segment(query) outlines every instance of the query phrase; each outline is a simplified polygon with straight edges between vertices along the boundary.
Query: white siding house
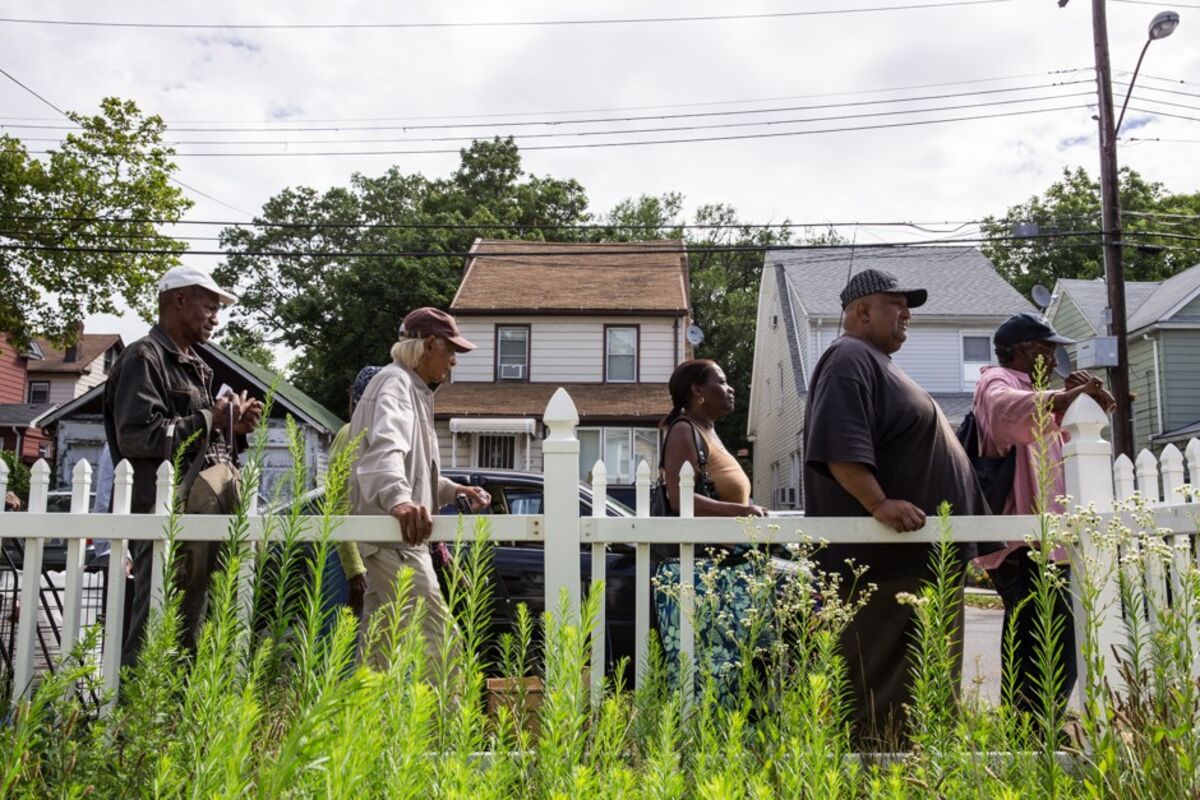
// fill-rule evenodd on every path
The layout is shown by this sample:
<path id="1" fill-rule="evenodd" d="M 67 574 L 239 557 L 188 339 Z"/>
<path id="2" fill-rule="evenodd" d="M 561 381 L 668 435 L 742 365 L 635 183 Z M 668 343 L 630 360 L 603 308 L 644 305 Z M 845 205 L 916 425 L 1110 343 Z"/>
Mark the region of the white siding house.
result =
<path id="1" fill-rule="evenodd" d="M 1007 316 L 1034 308 L 995 272 L 993 265 L 976 249 L 964 247 L 912 247 L 898 250 L 848 249 L 841 251 L 770 251 L 766 254 L 760 288 L 747 436 L 753 441 L 754 500 L 772 509 L 802 508 L 804 414 L 808 385 L 815 365 L 830 343 L 840 335 L 841 305 L 838 295 L 851 274 L 871 267 L 896 274 L 902 284 L 929 288 L 929 302 L 914 311 L 907 342 L 893 357 L 898 365 L 938 401 L 952 424 L 957 424 L 970 408 L 973 389 L 981 367 L 994 361 L 990 334 Z"/>
<path id="2" fill-rule="evenodd" d="M 45 358 L 29 362 L 27 381 L 27 402 L 60 405 L 69 402 L 105 380 L 109 368 L 124 348 L 121 337 L 116 334 L 87 334 L 80 329 L 76 343 L 60 348 L 47 340 L 39 339 L 37 343 Z"/>
<path id="3" fill-rule="evenodd" d="M 580 480 L 590 480 L 591 464 L 603 456 L 610 469 L 609 484 L 632 484 L 638 460 L 645 459 L 657 468 L 658 420 L 670 410 L 667 382 L 676 365 L 691 355 L 685 336 L 690 316 L 687 255 L 682 242 L 570 243 L 476 240 L 451 308 L 463 334 L 479 347 L 458 357 L 452 382 L 438 391 L 435 408 L 443 464 L 460 467 L 507 468 L 541 471 L 541 413 L 555 389 L 566 386 L 580 412 Z"/>

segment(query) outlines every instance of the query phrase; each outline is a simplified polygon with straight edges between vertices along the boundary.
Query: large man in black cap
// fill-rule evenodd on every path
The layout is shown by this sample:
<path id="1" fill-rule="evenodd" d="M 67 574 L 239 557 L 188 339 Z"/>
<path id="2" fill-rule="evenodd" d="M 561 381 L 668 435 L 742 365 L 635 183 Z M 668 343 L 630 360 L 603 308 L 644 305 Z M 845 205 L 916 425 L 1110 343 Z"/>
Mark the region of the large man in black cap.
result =
<path id="1" fill-rule="evenodd" d="M 917 531 L 945 500 L 957 515 L 986 515 L 988 509 L 971 465 L 938 404 L 894 363 L 891 357 L 906 341 L 912 309 L 926 303 L 926 289 L 902 288 L 894 275 L 870 268 L 853 276 L 841 294 L 844 335 L 832 343 L 814 369 L 805 422 L 805 495 L 807 516 L 870 516 L 897 532 Z M 844 632 L 841 646 L 847 664 L 853 699 L 852 720 L 860 747 L 893 747 L 903 741 L 903 705 L 911 702 L 909 652 L 917 626 L 913 609 L 897 602 L 897 593 L 918 593 L 922 581 L 929 579 L 930 546 L 921 544 L 831 545 L 820 556 L 823 569 L 842 573 L 846 590 L 854 583 L 847 558 L 869 569 L 862 580 L 878 587 Z"/>

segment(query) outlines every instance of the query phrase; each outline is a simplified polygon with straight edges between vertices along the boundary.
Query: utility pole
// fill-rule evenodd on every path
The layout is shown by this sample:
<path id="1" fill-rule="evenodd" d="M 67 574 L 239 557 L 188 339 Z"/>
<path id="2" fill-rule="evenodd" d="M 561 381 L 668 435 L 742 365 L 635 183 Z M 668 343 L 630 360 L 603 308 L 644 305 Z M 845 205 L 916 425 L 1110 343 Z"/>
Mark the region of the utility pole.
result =
<path id="1" fill-rule="evenodd" d="M 1105 0 L 1092 0 L 1096 81 L 1098 85 L 1099 109 L 1100 175 L 1104 256 L 1108 303 L 1108 334 L 1116 339 L 1117 363 L 1110 371 L 1111 388 L 1116 404 L 1112 422 L 1114 454 L 1134 458 L 1128 364 L 1124 268 L 1122 251 L 1118 169 Z"/>

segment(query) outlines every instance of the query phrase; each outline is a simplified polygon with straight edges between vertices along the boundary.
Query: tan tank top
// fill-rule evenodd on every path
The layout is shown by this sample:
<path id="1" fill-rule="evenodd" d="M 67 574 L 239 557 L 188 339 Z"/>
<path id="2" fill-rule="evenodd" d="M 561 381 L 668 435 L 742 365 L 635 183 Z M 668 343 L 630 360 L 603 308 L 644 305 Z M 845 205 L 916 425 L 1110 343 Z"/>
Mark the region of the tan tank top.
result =
<path id="1" fill-rule="evenodd" d="M 697 426 L 696 430 L 703 436 L 708 448 L 707 471 L 721 501 L 742 504 L 746 504 L 750 502 L 751 486 L 750 480 L 736 459 L 724 446 L 714 431 L 706 431 Z"/>

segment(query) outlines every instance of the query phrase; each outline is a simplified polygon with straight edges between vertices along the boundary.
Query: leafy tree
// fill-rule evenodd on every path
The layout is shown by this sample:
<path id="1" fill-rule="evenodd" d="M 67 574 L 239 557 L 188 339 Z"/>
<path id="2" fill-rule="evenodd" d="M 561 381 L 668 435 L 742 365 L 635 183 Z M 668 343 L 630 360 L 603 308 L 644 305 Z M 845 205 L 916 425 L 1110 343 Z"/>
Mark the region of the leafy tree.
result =
<path id="1" fill-rule="evenodd" d="M 165 125 L 158 116 L 143 116 L 134 103 L 107 97 L 96 116 L 68 114 L 81 128 L 43 160 L 30 155 L 18 139 L 0 135 L 0 329 L 8 332 L 16 343 L 23 345 L 38 334 L 64 343 L 74 335 L 74 324 L 92 313 L 117 313 L 116 298 L 122 296 L 129 305 L 148 314 L 155 278 L 178 262 L 185 245 L 157 231 L 155 221 L 176 222 L 192 203 L 167 179 L 175 169 L 172 150 L 161 143 Z M 75 248 L 98 249 L 104 252 L 79 252 Z M 167 251 L 147 255 L 134 250 Z"/>
<path id="2" fill-rule="evenodd" d="M 7 490 L 15 493 L 21 500 L 23 505 L 28 503 L 29 487 L 31 474 L 30 468 L 23 463 L 16 451 L 0 451 L 0 457 L 7 465 L 9 470 L 7 484 Z"/>
<path id="3" fill-rule="evenodd" d="M 1062 178 L 1051 185 L 1044 194 L 1010 208 L 1002 217 L 987 217 L 982 225 L 984 237 L 990 240 L 981 248 L 1007 280 L 1026 296 L 1036 283 L 1052 288 L 1058 278 L 1090 279 L 1104 276 L 1103 248 L 1098 233 L 1101 227 L 1100 185 L 1082 168 L 1064 169 Z M 1146 181 L 1136 172 L 1125 167 L 1120 171 L 1119 182 L 1126 279 L 1130 281 L 1162 280 L 1200 261 L 1195 237 L 1200 237 L 1200 194 L 1170 195 L 1160 183 Z M 1013 239 L 1019 225 L 1033 222 L 1045 238 Z"/>
<path id="4" fill-rule="evenodd" d="M 448 306 L 460 279 L 463 263 L 461 256 L 415 257 L 403 253 L 460 253 L 468 250 L 476 237 L 541 239 L 543 232 L 536 227 L 588 222 L 586 194 L 578 182 L 526 175 L 512 139 L 477 143 L 462 151 L 460 167 L 446 179 L 432 179 L 393 167 L 377 178 L 354 173 L 348 186 L 321 192 L 305 187 L 287 188 L 269 200 L 256 220 L 258 228 L 228 228 L 220 236 L 229 256 L 215 274 L 223 284 L 236 287 L 241 301 L 233 310 L 231 326 L 300 351 L 292 366 L 297 385 L 333 410 L 345 408 L 347 388 L 362 365 L 385 363 L 404 313 L 420 305 Z M 262 250 L 303 254 L 293 256 L 261 255 Z"/>
<path id="5" fill-rule="evenodd" d="M 271 370 L 277 370 L 273 352 L 260 333 L 250 329 L 242 322 L 235 321 L 222 327 L 219 334 L 219 344 L 231 352 L 253 363 Z"/>

